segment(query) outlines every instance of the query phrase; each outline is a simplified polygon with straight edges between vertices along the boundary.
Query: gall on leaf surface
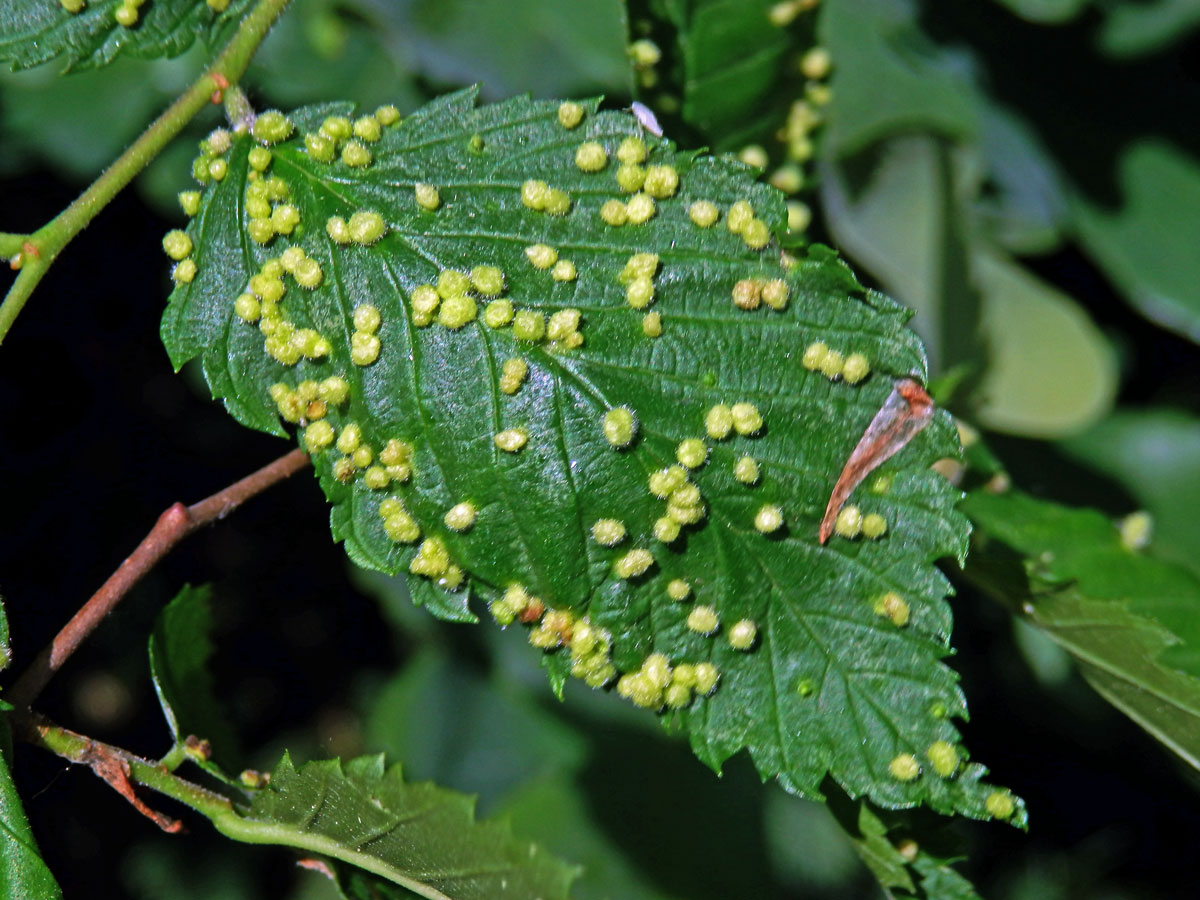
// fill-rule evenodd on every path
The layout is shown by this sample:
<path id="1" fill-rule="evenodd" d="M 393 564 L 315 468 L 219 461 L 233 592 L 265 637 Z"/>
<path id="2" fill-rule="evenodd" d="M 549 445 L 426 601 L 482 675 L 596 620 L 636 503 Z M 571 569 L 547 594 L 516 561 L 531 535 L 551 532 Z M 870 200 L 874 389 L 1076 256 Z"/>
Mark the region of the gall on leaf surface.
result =
<path id="1" fill-rule="evenodd" d="M 849 502 L 887 522 L 881 537 L 817 541 L 818 524 L 842 465 L 900 377 L 925 377 L 925 356 L 902 307 L 861 285 L 829 249 L 816 247 L 787 267 L 777 245 L 785 217 L 783 198 L 736 161 L 686 152 L 642 132 L 633 117 L 584 103 L 561 122 L 559 103 L 520 98 L 482 107 L 471 89 L 443 97 L 381 131 L 352 166 L 315 138 L 346 131 L 328 118 L 357 116 L 351 105 L 312 106 L 289 114 L 295 132 L 270 148 L 269 167 L 251 180 L 251 137 L 237 137 L 187 228 L 196 267 L 171 295 L 161 334 L 176 367 L 198 357 L 215 397 L 249 427 L 285 435 L 278 400 L 297 424 L 330 504 L 333 534 L 356 562 L 388 572 L 410 571 L 415 600 L 443 617 L 469 620 L 468 593 L 489 602 L 494 617 L 529 631 L 558 692 L 573 672 L 632 696 L 687 730 L 696 754 L 711 767 L 747 748 L 763 775 L 814 798 L 827 771 L 850 793 L 892 807 L 919 805 L 987 818 L 983 767 L 965 762 L 946 778 L 934 774 L 924 754 L 935 741 L 958 742 L 952 719 L 966 714 L 956 677 L 940 660 L 949 653 L 948 584 L 932 561 L 965 554 L 969 524 L 953 509 L 959 493 L 928 469 L 933 460 L 960 452 L 951 420 L 943 413 L 851 495 Z M 672 166 L 679 179 L 640 224 L 609 225 L 600 210 L 633 203 L 618 183 L 621 145 L 636 136 L 650 149 L 643 166 Z M 298 211 L 299 224 L 271 238 L 249 213 L 253 182 L 274 179 L 276 201 Z M 319 286 L 308 290 L 284 273 L 278 301 L 256 300 L 250 282 L 270 296 L 283 258 L 296 265 L 300 249 L 322 269 Z M 853 385 L 814 367 L 813 344 L 870 361 Z M 356 466 L 349 449 L 368 445 L 375 465 L 393 439 L 409 447 L 392 476 Z M 305 345 L 314 358 L 271 345 L 254 318 L 267 310 Z M 455 300 L 449 327 L 423 311 L 440 276 Z M 300 406 L 329 377 L 343 378 L 349 390 L 342 404 Z M 609 163 L 592 173 L 575 166 L 575 150 L 586 140 L 604 146 Z M 349 242 L 341 225 L 368 210 L 387 226 L 366 228 L 366 243 Z M 726 226 L 730 218 L 757 221 L 769 242 L 759 249 Z M 660 476 L 689 438 L 704 442 L 706 456 L 688 444 L 686 477 Z M 688 215 L 699 199 L 716 204 L 721 220 L 701 228 Z M 720 624 L 705 634 L 687 626 L 697 606 L 712 607 Z M 889 764 L 904 754 L 924 762 L 907 782 L 890 775 Z M 464 501 L 476 510 L 469 529 L 447 526 L 445 514 Z M 763 506 L 778 506 L 784 522 L 766 534 L 754 527 Z M 480 290 L 466 290 L 459 275 L 481 266 L 499 268 L 503 282 L 484 269 Z M 415 201 L 417 184 L 436 186 L 440 203 L 432 210 Z M 688 689 L 703 664 L 715 667 L 719 682 Z M 743 287 L 735 306 L 735 287 L 744 280 L 761 281 L 760 303 Z M 618 520 L 602 544 L 592 533 L 597 520 Z M 522 189 L 554 207 L 558 215 L 529 208 Z M 574 278 L 554 278 L 556 260 L 572 262 Z M 633 423 L 608 417 L 619 406 L 633 412 Z M 728 637 L 736 630 L 751 643 L 735 650 Z"/>
<path id="2" fill-rule="evenodd" d="M 86 0 L 76 12 L 71 12 L 58 0 L 5 0 L 0 6 L 0 62 L 14 70 L 29 68 L 58 58 L 65 62 L 65 71 L 93 69 L 108 64 L 120 54 L 146 59 L 178 56 L 199 40 L 213 47 L 229 34 L 255 0 L 231 0 L 221 8 L 222 3 L 203 0 L 154 0 L 139 6 L 137 21 L 129 25 L 122 24 L 117 17 L 123 0 Z"/>

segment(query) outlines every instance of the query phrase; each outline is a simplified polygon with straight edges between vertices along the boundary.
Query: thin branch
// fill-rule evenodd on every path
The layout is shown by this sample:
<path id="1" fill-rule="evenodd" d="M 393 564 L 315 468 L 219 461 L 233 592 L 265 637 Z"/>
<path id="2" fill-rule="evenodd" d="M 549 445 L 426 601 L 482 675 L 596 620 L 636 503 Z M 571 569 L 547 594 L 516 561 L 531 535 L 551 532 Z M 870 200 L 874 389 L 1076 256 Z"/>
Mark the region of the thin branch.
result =
<path id="1" fill-rule="evenodd" d="M 6 692 L 6 699 L 19 708 L 27 708 L 80 644 L 116 606 L 128 591 L 178 543 L 196 530 L 222 518 L 245 501 L 298 471 L 308 464 L 308 455 L 296 449 L 221 491 L 191 506 L 177 502 L 166 510 L 152 529 L 133 552 L 71 619 L 23 673 L 10 692 Z"/>
<path id="2" fill-rule="evenodd" d="M 28 235 L 0 232 L 0 260 L 10 260 L 19 255 L 22 249 L 23 242 L 28 239 Z"/>
<path id="3" fill-rule="evenodd" d="M 57 217 L 30 236 L 21 258 L 21 271 L 0 308 L 0 344 L 35 287 L 64 248 L 136 175 L 140 173 L 193 118 L 211 102 L 220 102 L 223 91 L 239 81 L 268 31 L 290 0 L 262 0 L 241 22 L 236 33 L 210 67 L 88 188 Z"/>
<path id="4" fill-rule="evenodd" d="M 169 833 L 178 833 L 184 829 L 182 823 L 149 807 L 136 793 L 135 786 L 145 786 L 185 804 L 211 819 L 233 814 L 232 802 L 228 798 L 174 775 L 155 763 L 118 747 L 100 742 L 57 725 L 39 714 L 27 712 L 14 717 L 17 735 L 32 744 L 46 749 L 71 762 L 86 765 L 124 797 L 141 813 Z"/>

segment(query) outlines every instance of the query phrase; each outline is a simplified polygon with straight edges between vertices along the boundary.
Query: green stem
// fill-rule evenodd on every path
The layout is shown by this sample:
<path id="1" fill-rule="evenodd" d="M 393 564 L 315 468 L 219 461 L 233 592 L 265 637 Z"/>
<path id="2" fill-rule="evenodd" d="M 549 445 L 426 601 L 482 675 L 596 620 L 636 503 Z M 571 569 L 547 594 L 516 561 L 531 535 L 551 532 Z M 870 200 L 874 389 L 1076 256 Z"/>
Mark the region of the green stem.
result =
<path id="1" fill-rule="evenodd" d="M 0 260 L 9 260 L 21 253 L 23 242 L 29 239 L 27 235 L 0 232 Z"/>
<path id="2" fill-rule="evenodd" d="M 235 815 L 231 801 L 226 797 L 181 778 L 164 769 L 160 764 L 137 756 L 121 748 L 99 742 L 54 724 L 35 714 L 21 733 L 22 737 L 34 745 L 42 747 L 71 762 L 92 766 L 98 757 L 123 760 L 127 765 L 129 781 L 179 801 L 215 822 L 224 816 Z"/>
<path id="3" fill-rule="evenodd" d="M 0 344 L 34 289 L 55 259 L 67 245 L 136 175 L 140 173 L 187 124 L 214 99 L 214 95 L 239 81 L 270 28 L 290 0 L 261 0 L 241 22 L 234 36 L 209 68 L 103 173 L 76 200 L 54 219 L 27 238 L 37 252 L 24 254 L 21 271 L 0 308 Z"/>

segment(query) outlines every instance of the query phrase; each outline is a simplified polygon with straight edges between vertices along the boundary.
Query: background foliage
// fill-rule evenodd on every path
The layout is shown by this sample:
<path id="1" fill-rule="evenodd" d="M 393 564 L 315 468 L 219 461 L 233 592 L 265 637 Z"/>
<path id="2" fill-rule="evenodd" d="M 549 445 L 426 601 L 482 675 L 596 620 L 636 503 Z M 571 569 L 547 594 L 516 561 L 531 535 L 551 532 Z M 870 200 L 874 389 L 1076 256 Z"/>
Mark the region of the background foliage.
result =
<path id="1" fill-rule="evenodd" d="M 1147 508 L 1157 524 L 1149 549 L 1196 573 L 1200 362 L 1193 340 L 1200 331 L 1197 115 L 1200 111 L 1197 40 L 1186 3 L 993 2 L 960 7 L 881 0 L 830 0 L 792 27 L 811 30 L 833 54 L 833 100 L 802 195 L 815 211 L 812 235 L 840 247 L 864 278 L 911 306 L 955 411 L 984 426 L 1014 483 L 1043 498 L 1093 507 L 1110 518 Z M 149 755 L 166 749 L 144 656 L 126 651 L 184 581 L 215 581 L 215 690 L 246 747 L 245 764 L 268 768 L 286 745 L 297 759 L 385 750 L 407 773 L 481 796 L 481 813 L 509 812 L 519 833 L 588 868 L 580 897 L 862 896 L 872 883 L 826 811 L 760 785 L 745 758 L 734 759 L 720 783 L 643 715 L 603 696 L 558 706 L 517 635 L 443 625 L 412 609 L 402 583 L 348 568 L 324 529 L 320 493 L 302 477 L 252 505 L 157 570 L 44 698 L 46 712 Z M 175 378 L 155 338 L 166 282 L 158 238 L 173 224 L 195 141 L 215 123 L 215 113 L 167 153 L 63 256 L 0 354 L 0 452 L 7 483 L 0 565 L 19 655 L 40 645 L 172 500 L 199 498 L 281 452 L 280 442 L 237 428 L 191 379 Z M 967 873 L 985 897 L 1166 897 L 1191 864 L 1186 841 L 1199 823 L 1189 776 L 1159 746 L 1096 695 L 1055 643 L 964 581 L 955 603 L 955 660 L 973 711 L 966 742 L 1030 805 L 1030 836 L 996 826 L 955 826 Z M 406 112 L 444 90 L 481 80 L 485 97 L 607 94 L 614 104 L 639 94 L 653 105 L 687 66 L 730 66 L 711 51 L 688 60 L 673 43 L 697 22 L 668 16 L 722 4 L 631 4 L 633 36 L 650 33 L 664 50 L 660 89 L 630 75 L 618 2 L 299 0 L 259 54 L 248 84 L 260 108 L 351 97 L 367 107 L 389 100 Z M 16 755 L 29 818 L 49 862 L 69 896 L 82 888 L 129 897 L 329 896 L 327 883 L 291 867 L 289 854 L 232 846 L 202 829 L 183 841 L 152 833 L 89 775 L 27 750 Z M 55 212 L 194 76 L 201 58 L 195 49 L 170 62 L 118 61 L 106 69 L 58 78 L 56 64 L 0 78 L 0 167 L 8 230 L 34 227 Z M 672 137 L 735 151 L 753 139 L 782 161 L 773 137 L 782 108 L 731 102 L 723 120 L 702 97 L 663 118 Z M 1028 574 L 1035 590 L 1078 580 L 1057 610 L 1098 599 L 1069 567 Z M 1185 589 L 1151 592 L 1176 604 L 1138 612 L 1174 628 L 1194 607 Z M 1030 533 L 1007 532 L 1002 543 L 1021 553 L 1044 552 Z M 1194 660 L 1172 647 L 1169 671 L 1195 674 Z M 1101 517 L 1071 526 L 1107 534 Z M 763 53 L 762 65 L 782 66 L 788 55 Z"/>

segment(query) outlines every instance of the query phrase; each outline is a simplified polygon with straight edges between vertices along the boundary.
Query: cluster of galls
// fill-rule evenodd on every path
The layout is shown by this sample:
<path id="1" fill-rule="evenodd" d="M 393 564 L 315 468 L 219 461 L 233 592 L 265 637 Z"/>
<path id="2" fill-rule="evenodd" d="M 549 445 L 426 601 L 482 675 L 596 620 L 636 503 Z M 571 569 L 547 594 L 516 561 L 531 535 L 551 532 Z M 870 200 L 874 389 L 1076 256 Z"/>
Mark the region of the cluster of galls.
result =
<path id="1" fill-rule="evenodd" d="M 808 371 L 819 372 L 832 381 L 840 379 L 850 384 L 857 384 L 865 379 L 870 372 L 870 362 L 864 354 L 857 352 L 844 356 L 841 352 L 831 349 L 823 342 L 818 341 L 809 345 L 802 356 L 801 363 Z"/>
<path id="2" fill-rule="evenodd" d="M 618 674 L 611 660 L 612 635 L 606 630 L 593 624 L 586 616 L 578 617 L 568 610 L 548 609 L 540 598 L 530 595 L 522 586 L 514 584 L 507 589 L 504 595 L 490 604 L 489 611 L 499 624 L 506 627 L 517 621 L 529 627 L 529 643 L 548 653 L 565 647 L 571 657 L 571 674 L 594 688 L 602 688 Z"/>
<path id="3" fill-rule="evenodd" d="M 294 366 L 303 358 L 311 360 L 323 359 L 332 353 L 331 341 L 312 328 L 298 328 L 286 316 L 280 304 L 286 292 L 284 275 L 291 275 L 299 286 L 311 290 L 320 285 L 323 275 L 320 265 L 298 247 L 291 247 L 280 257 L 265 260 L 257 273 L 249 279 L 247 290 L 234 300 L 234 313 L 249 325 L 257 322 L 260 331 L 264 336 L 264 351 L 283 366 Z"/>
<path id="4" fill-rule="evenodd" d="M 398 109 L 391 105 L 380 106 L 373 114 L 362 116 L 352 121 L 347 117 L 335 116 L 327 117 L 316 132 L 309 132 L 304 135 L 305 149 L 310 158 L 329 165 L 337 160 L 352 168 L 363 168 L 369 166 L 374 158 L 368 146 L 382 139 L 383 128 L 400 123 L 401 119 Z"/>
<path id="5" fill-rule="evenodd" d="M 696 696 L 709 695 L 715 688 L 719 679 L 719 672 L 716 666 L 708 662 L 671 664 L 666 655 L 661 653 L 652 653 L 646 657 L 640 669 L 622 675 L 617 684 L 617 693 L 640 707 L 656 710 L 674 710 L 686 708 Z"/>

